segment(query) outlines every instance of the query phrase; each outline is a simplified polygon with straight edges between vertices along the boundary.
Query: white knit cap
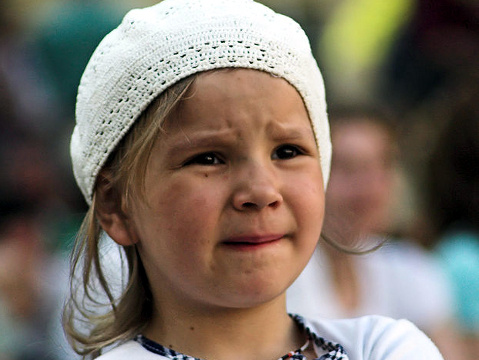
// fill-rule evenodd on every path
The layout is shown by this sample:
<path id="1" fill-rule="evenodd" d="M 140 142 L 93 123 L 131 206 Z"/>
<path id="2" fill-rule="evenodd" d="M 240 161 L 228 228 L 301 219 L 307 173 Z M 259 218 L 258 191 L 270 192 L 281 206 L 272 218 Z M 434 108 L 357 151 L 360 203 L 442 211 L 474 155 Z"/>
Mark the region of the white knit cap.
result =
<path id="1" fill-rule="evenodd" d="M 95 51 L 86 68 L 79 86 L 76 108 L 76 123 L 71 142 L 71 153 L 75 178 L 86 200 L 90 205 L 97 175 L 111 153 L 148 105 L 166 89 L 180 80 L 196 73 L 214 69 L 235 67 L 261 70 L 283 78 L 295 87 L 302 97 L 308 111 L 320 153 L 322 173 L 326 187 L 330 171 L 331 147 L 323 81 L 309 44 L 308 38 L 298 24 L 291 19 L 251 0 L 166 0 L 149 8 L 132 10 L 125 17 L 119 27 L 106 36 Z"/>

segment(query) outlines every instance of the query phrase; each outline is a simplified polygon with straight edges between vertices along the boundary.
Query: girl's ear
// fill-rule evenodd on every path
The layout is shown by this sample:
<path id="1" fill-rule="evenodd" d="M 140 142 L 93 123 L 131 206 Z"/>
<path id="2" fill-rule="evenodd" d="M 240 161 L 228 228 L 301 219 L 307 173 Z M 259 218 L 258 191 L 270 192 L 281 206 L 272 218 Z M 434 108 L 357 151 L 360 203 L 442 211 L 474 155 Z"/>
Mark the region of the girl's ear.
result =
<path id="1" fill-rule="evenodd" d="M 95 198 L 96 216 L 103 230 L 119 245 L 128 246 L 132 245 L 138 242 L 138 238 L 126 211 L 123 209 L 121 193 L 114 187 L 111 180 L 112 176 L 110 172 L 103 170 L 98 176 Z"/>

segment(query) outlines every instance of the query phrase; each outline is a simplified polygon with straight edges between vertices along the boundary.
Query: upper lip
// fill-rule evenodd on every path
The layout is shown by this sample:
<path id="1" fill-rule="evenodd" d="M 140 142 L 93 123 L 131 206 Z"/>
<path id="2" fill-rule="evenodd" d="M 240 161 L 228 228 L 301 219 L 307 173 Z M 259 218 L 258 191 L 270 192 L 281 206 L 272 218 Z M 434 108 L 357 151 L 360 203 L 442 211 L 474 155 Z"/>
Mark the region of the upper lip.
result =
<path id="1" fill-rule="evenodd" d="M 278 240 L 284 237 L 284 234 L 252 234 L 250 235 L 242 235 L 229 237 L 223 241 L 225 242 L 223 243 L 244 243 L 257 244 L 269 242 L 273 241 Z"/>

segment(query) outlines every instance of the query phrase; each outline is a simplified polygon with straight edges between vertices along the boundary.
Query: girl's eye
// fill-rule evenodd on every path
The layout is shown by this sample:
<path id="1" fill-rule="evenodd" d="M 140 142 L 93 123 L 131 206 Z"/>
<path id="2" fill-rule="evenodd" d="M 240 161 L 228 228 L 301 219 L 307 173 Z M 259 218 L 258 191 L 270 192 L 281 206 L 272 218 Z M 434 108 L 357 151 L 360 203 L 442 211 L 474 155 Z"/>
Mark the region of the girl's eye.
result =
<path id="1" fill-rule="evenodd" d="M 282 145 L 275 149 L 275 150 L 272 157 L 274 159 L 281 159 L 279 160 L 290 159 L 296 157 L 304 153 L 301 149 L 296 146 L 292 145 Z"/>
<path id="2" fill-rule="evenodd" d="M 204 153 L 195 156 L 187 161 L 184 165 L 186 166 L 189 165 L 195 165 L 193 164 L 200 165 L 216 165 L 221 164 L 223 163 L 216 154 L 212 153 Z"/>

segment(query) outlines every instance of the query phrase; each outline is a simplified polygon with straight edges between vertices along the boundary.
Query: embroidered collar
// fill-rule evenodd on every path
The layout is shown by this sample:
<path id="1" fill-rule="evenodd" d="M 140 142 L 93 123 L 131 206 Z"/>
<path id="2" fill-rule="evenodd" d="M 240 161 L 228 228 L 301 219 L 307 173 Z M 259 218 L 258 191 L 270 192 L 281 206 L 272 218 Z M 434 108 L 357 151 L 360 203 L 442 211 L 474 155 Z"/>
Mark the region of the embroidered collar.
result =
<path id="1" fill-rule="evenodd" d="M 296 322 L 300 328 L 304 331 L 307 336 L 309 341 L 313 342 L 316 347 L 324 351 L 327 351 L 327 353 L 313 360 L 349 360 L 347 353 L 341 345 L 329 341 L 321 337 L 309 328 L 302 317 L 298 315 L 290 315 Z M 172 349 L 167 348 L 149 339 L 142 335 L 137 335 L 134 340 L 141 344 L 146 349 L 151 352 L 165 357 L 171 360 L 202 360 L 186 355 L 182 354 Z M 305 356 L 299 350 L 286 355 L 282 358 L 296 360 L 306 360 Z"/>

